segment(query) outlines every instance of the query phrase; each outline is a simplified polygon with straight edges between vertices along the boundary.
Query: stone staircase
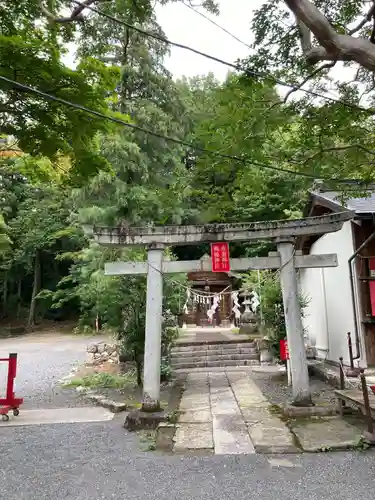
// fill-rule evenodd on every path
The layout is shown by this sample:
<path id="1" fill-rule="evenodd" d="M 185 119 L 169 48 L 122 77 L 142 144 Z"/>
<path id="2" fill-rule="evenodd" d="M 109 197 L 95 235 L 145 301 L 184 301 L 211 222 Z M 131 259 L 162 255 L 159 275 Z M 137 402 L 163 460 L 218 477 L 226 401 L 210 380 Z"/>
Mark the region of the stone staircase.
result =
<path id="1" fill-rule="evenodd" d="M 213 368 L 221 368 L 260 365 L 260 358 L 256 343 L 249 340 L 240 342 L 233 341 L 225 342 L 209 342 L 198 344 L 178 344 L 172 348 L 171 357 L 171 363 L 173 371 L 190 371 L 196 368 L 201 370 Z"/>

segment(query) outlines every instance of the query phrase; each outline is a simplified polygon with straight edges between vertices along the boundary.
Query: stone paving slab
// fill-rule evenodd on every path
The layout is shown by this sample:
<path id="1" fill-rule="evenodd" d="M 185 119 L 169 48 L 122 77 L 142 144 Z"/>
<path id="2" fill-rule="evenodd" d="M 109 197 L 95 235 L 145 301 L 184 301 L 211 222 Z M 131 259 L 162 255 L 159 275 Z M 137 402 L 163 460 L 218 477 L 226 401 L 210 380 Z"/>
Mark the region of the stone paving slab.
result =
<path id="1" fill-rule="evenodd" d="M 227 375 L 240 409 L 243 414 L 247 414 L 258 408 L 268 408 L 270 405 L 268 401 L 254 381 L 250 379 L 250 378 L 246 372 L 228 373 Z"/>
<path id="2" fill-rule="evenodd" d="M 348 449 L 357 445 L 361 437 L 361 433 L 359 429 L 351 425 L 341 418 L 337 417 L 327 417 L 313 420 L 306 419 L 305 421 L 301 421 L 292 425 L 292 429 L 299 441 L 304 451 L 311 452 Z"/>
<path id="3" fill-rule="evenodd" d="M 175 443 L 174 447 L 174 451 L 194 450 L 211 449 L 213 448 L 212 422 L 208 423 L 190 423 L 178 424 L 178 425 L 174 439 Z"/>
<path id="4" fill-rule="evenodd" d="M 92 422 L 100 422 L 112 420 L 114 416 L 114 413 L 102 407 L 87 407 L 71 408 L 47 409 L 23 410 L 21 406 L 19 416 L 15 417 L 10 414 L 10 421 L 0 421 L 0 427 L 55 424 L 79 423 Z"/>
<path id="5" fill-rule="evenodd" d="M 191 410 L 184 412 L 179 415 L 178 422 L 181 423 L 208 423 L 212 422 L 212 415 L 208 405 L 208 410 Z"/>
<path id="6" fill-rule="evenodd" d="M 246 408 L 241 410 L 242 416 L 244 420 L 245 423 L 250 425 L 255 424 L 261 422 L 270 418 L 271 414 L 268 409 L 268 407 L 257 407 L 255 408 Z"/>
<path id="7" fill-rule="evenodd" d="M 248 431 L 255 448 L 258 453 L 295 453 L 299 451 L 294 441 L 293 436 L 285 424 L 279 418 L 270 416 L 269 418 L 260 421 L 254 424 L 248 424 Z"/>
<path id="8" fill-rule="evenodd" d="M 215 454 L 250 454 L 255 453 L 255 449 L 247 431 L 247 429 L 242 418 L 239 413 L 239 416 L 217 415 L 213 415 L 213 437 Z"/>
<path id="9" fill-rule="evenodd" d="M 215 454 L 252 454 L 256 451 L 264 453 L 285 453 L 297 451 L 292 433 L 282 420 L 268 411 L 270 405 L 260 389 L 246 371 L 238 372 L 223 372 L 219 373 L 211 371 L 207 373 L 193 373 L 188 375 L 186 381 L 186 389 L 183 395 L 179 409 L 181 413 L 175 437 L 175 450 L 195 450 L 214 448 Z"/>

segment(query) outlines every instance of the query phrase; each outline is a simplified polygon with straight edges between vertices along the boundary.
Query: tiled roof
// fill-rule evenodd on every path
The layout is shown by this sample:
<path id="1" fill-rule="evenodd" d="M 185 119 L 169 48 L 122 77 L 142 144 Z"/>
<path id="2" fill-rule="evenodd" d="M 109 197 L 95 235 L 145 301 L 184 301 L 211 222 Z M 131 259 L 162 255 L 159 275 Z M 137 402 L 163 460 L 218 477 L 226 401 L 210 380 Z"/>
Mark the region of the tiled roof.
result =
<path id="1" fill-rule="evenodd" d="M 368 197 L 360 198 L 342 198 L 342 194 L 338 192 L 334 191 L 314 191 L 310 194 L 319 199 L 326 200 L 337 205 L 338 208 L 346 208 L 354 211 L 359 214 L 362 213 L 375 213 L 375 192 L 371 193 Z"/>

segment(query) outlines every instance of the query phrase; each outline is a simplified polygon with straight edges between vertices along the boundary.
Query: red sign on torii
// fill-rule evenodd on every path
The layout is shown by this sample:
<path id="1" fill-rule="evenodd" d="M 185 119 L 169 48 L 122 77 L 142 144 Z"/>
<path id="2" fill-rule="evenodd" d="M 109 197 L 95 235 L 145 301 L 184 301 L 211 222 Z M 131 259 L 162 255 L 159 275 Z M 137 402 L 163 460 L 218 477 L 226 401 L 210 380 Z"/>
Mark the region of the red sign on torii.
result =
<path id="1" fill-rule="evenodd" d="M 219 242 L 217 243 L 211 243 L 211 248 L 212 272 L 230 272 L 230 265 L 229 244 L 226 242 Z"/>

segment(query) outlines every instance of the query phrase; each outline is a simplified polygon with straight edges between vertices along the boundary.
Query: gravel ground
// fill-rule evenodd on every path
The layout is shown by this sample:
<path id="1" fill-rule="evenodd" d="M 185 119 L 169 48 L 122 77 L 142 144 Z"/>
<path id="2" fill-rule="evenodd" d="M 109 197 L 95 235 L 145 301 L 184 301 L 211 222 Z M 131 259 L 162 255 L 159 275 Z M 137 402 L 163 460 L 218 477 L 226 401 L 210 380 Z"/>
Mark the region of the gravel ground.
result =
<path id="1" fill-rule="evenodd" d="M 154 452 L 143 453 L 139 451 L 136 435 L 127 433 L 115 422 L 104 424 L 87 424 L 61 425 L 0 430 L 2 449 L 6 453 L 0 471 L 0 485 L 1 497 L 11 500 L 99 500 L 103 499 L 162 500 L 189 500 L 193 499 L 212 500 L 275 500 L 299 500 L 304 497 L 313 500 L 351 500 L 360 497 L 364 500 L 373 500 L 374 453 L 344 453 L 278 456 L 271 457 L 271 464 L 266 455 L 196 457 L 162 456 Z M 271 466 L 273 460 L 281 461 L 281 466 Z"/>
<path id="2" fill-rule="evenodd" d="M 11 500 L 101 500 L 128 498 L 132 500 L 259 500 L 299 500 L 306 497 L 310 500 L 351 500 L 360 497 L 364 500 L 373 500 L 374 453 L 344 453 L 279 456 L 268 457 L 264 455 L 232 456 L 186 457 L 160 454 L 156 452 L 142 452 L 138 435 L 123 430 L 124 415 L 116 415 L 113 421 L 103 423 L 65 424 L 0 428 L 2 458 L 0 470 L 0 498 Z M 53 334 L 0 341 L 0 356 L 12 351 L 20 354 L 16 391 L 25 398 L 25 407 L 60 407 L 66 405 L 77 405 L 76 393 L 60 389 L 57 382 L 72 369 L 75 364 L 85 359 L 85 348 L 90 338 Z M 281 402 L 291 392 L 270 376 L 255 372 L 253 377 L 274 403 Z M 314 388 L 325 389 L 324 383 L 314 381 Z"/>
<path id="3" fill-rule="evenodd" d="M 53 333 L 44 333 L 42 334 L 35 334 L 9 339 L 0 339 L 0 357 L 4 356 L 11 352 L 18 352 L 18 369 L 16 381 L 16 394 L 25 399 L 22 408 L 57 408 L 65 406 L 78 406 L 87 404 L 84 399 L 78 397 L 75 389 L 64 389 L 59 385 L 59 380 L 66 375 L 78 364 L 83 362 L 86 358 L 86 347 L 92 341 L 93 337 Z M 2 393 L 6 378 L 5 363 L 1 363 L 0 372 L 0 392 Z M 95 337 L 96 341 L 101 339 Z"/>
<path id="4" fill-rule="evenodd" d="M 292 387 L 287 385 L 287 376 L 283 373 L 266 373 L 253 371 L 255 372 L 251 372 L 251 377 L 256 383 L 271 403 L 276 405 L 283 404 L 287 401 L 292 399 Z M 330 403 L 335 404 L 334 389 L 323 381 L 315 378 L 310 378 L 310 385 L 312 392 L 313 401 L 317 404 L 325 404 Z"/>

